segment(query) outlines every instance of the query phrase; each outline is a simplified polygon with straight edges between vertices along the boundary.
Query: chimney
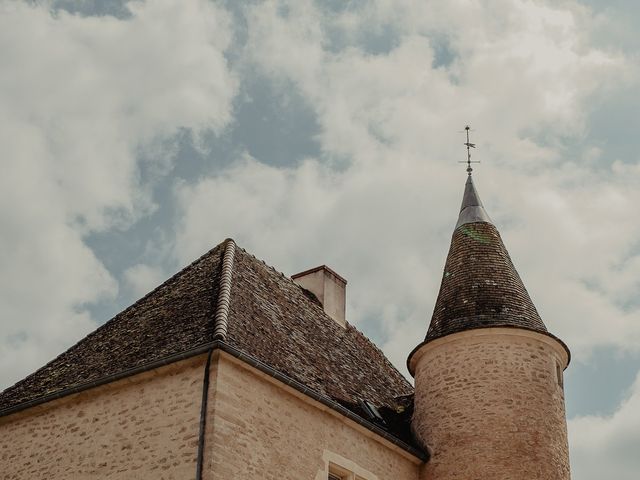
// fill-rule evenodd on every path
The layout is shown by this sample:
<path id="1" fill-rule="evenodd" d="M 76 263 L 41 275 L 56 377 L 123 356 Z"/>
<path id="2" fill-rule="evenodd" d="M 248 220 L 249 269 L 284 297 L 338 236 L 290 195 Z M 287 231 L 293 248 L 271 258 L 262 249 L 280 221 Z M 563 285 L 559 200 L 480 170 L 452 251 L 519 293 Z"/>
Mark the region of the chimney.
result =
<path id="1" fill-rule="evenodd" d="M 346 327 L 345 311 L 346 297 L 346 287 L 347 281 L 325 265 L 322 265 L 296 274 L 291 277 L 294 282 L 313 293 L 321 303 L 325 312 L 342 327 Z"/>

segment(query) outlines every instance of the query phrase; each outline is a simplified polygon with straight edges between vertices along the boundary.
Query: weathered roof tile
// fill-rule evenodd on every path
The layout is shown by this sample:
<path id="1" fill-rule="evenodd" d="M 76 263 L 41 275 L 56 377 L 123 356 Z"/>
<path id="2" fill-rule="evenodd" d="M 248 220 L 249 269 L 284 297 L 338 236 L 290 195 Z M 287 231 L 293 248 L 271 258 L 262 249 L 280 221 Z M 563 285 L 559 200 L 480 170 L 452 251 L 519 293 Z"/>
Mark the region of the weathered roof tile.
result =
<path id="1" fill-rule="evenodd" d="M 225 334 L 225 342 L 322 395 L 344 405 L 357 405 L 360 398 L 393 412 L 397 406 L 396 396 L 410 396 L 414 389 L 391 364 L 377 347 L 353 326 L 341 327 L 327 315 L 312 294 L 232 243 L 233 249 L 229 309 Z M 213 341 L 214 321 L 227 242 L 219 245 L 79 342 L 45 366 L 0 394 L 0 413 L 47 395 L 57 393 L 115 375 L 133 368 L 189 351 Z M 412 440 L 405 436 L 407 429 L 393 433 L 409 444 Z"/>
<path id="2" fill-rule="evenodd" d="M 442 279 L 440 290 L 426 337 L 427 341 L 460 331 L 491 326 L 519 327 L 546 333 L 547 329 L 541 319 L 523 283 L 514 266 L 495 226 L 487 222 L 467 223 L 457 228 L 454 232 Z"/>

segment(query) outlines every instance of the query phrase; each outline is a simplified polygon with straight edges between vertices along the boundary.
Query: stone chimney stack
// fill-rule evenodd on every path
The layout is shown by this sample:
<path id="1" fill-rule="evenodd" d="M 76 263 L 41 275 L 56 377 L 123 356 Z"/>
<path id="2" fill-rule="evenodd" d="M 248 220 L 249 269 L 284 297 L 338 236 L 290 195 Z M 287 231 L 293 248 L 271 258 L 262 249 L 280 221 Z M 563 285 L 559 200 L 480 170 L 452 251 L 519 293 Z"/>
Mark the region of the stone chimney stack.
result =
<path id="1" fill-rule="evenodd" d="M 346 287 L 347 281 L 325 265 L 322 265 L 294 275 L 291 277 L 294 282 L 313 293 L 321 303 L 326 314 L 328 315 L 342 327 L 346 327 L 345 309 L 346 303 Z"/>

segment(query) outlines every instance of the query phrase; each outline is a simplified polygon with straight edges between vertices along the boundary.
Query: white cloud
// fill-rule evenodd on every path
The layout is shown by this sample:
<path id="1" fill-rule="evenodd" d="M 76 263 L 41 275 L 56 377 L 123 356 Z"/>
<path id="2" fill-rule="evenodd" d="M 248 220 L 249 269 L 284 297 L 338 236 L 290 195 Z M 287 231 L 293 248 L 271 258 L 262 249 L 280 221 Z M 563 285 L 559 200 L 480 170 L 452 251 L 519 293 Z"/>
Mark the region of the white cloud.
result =
<path id="1" fill-rule="evenodd" d="M 526 147 L 519 134 L 523 131 L 552 126 L 556 132 L 575 133 L 584 120 L 584 98 L 607 81 L 611 81 L 623 72 L 620 58 L 585 46 L 584 34 L 578 24 L 577 12 L 546 5 L 542 2 L 498 2 L 489 6 L 464 2 L 374 2 L 369 15 L 358 15 L 359 23 L 341 22 L 344 17 L 354 18 L 352 13 L 324 16 L 309 2 L 276 2 L 272 1 L 250 11 L 250 55 L 267 73 L 291 80 L 316 108 L 323 125 L 323 145 L 332 151 L 360 157 L 371 153 L 362 149 L 371 130 L 381 132 L 390 138 L 423 153 L 428 140 L 431 153 L 433 132 L 460 130 L 460 118 L 481 121 L 483 137 L 499 141 L 505 151 Z M 323 48 L 328 42 L 330 27 L 343 26 L 345 36 L 373 25 L 390 25 L 399 35 L 399 45 L 387 55 L 369 55 L 357 46 L 336 53 Z M 432 68 L 435 47 L 443 37 L 447 40 L 456 58 L 448 68 Z M 529 145 L 526 160 L 544 158 L 544 152 Z M 287 17 L 280 16 L 281 4 L 288 4 L 290 12 Z"/>
<path id="2" fill-rule="evenodd" d="M 513 224 L 506 231 L 506 237 L 516 264 L 526 276 L 525 280 L 543 317 L 552 329 L 569 343 L 575 356 L 585 359 L 595 346 L 612 346 L 635 350 L 640 346 L 640 313 L 637 297 L 640 254 L 637 250 L 636 240 L 640 234 L 640 226 L 630 220 L 629 214 L 640 201 L 640 195 L 636 186 L 640 180 L 640 168 L 614 163 L 610 169 L 605 167 L 599 171 L 579 170 L 561 172 L 553 171 L 522 183 L 520 191 L 507 194 L 509 202 L 520 207 L 508 212 L 503 208 L 504 220 Z"/>
<path id="3" fill-rule="evenodd" d="M 125 287 L 129 290 L 134 297 L 138 298 L 148 293 L 163 282 L 167 278 L 167 274 L 161 268 L 144 264 L 137 264 L 125 270 L 124 275 Z"/>
<path id="4" fill-rule="evenodd" d="M 0 178 L 1 269 L 0 300 L 2 307 L 0 346 L 0 383 L 7 384 L 32 370 L 96 326 L 85 309 L 87 303 L 115 295 L 117 285 L 82 239 L 87 233 L 125 225 L 154 207 L 140 181 L 136 154 L 154 151 L 155 142 L 161 141 L 180 127 L 220 130 L 231 120 L 231 102 L 237 87 L 223 54 L 231 39 L 229 19 L 225 13 L 205 0 L 176 1 L 131 2 L 129 19 L 75 16 L 62 11 L 51 14 L 47 5 L 30 5 L 25 2 L 0 1 L 0 157 L 3 169 Z M 166 157 L 150 160 L 166 164 Z"/>
<path id="5" fill-rule="evenodd" d="M 174 187 L 179 214 L 173 253 L 183 265 L 228 236 L 287 274 L 326 262 L 348 279 L 348 320 L 372 331 L 396 365 L 402 367 L 408 351 L 423 337 L 435 300 L 464 182 L 461 128 L 468 121 L 477 128 L 477 181 L 482 197 L 547 325 L 572 347 L 574 355 L 584 360 L 596 345 L 636 350 L 640 344 L 638 225 L 632 218 L 640 199 L 638 158 L 622 163 L 582 136 L 595 100 L 639 80 L 637 60 L 594 46 L 591 27 L 603 21 L 573 2 L 511 1 L 488 2 L 379 0 L 328 12 L 309 0 L 290 2 L 267 1 L 243 6 L 248 28 L 248 43 L 237 50 L 241 75 L 263 74 L 285 93 L 295 88 L 318 118 L 321 158 L 305 158 L 292 167 L 272 168 L 247 155 L 223 170 Z M 84 305 L 116 294 L 117 285 L 83 240 L 86 233 L 126 227 L 153 208 L 146 185 L 140 185 L 138 153 L 143 152 L 155 174 L 168 173 L 173 151 L 164 149 L 171 134 L 178 127 L 222 131 L 230 124 L 237 79 L 222 55 L 234 37 L 229 17 L 221 9 L 205 0 L 134 2 L 130 19 L 50 14 L 47 8 L 0 1 L 0 155 L 4 171 L 0 179 L 0 302 L 2 309 L 0 347 L 0 384 L 28 373 L 95 326 Z M 638 381 L 630 398 L 613 417 L 579 419 L 570 423 L 575 478 L 614 472 L 623 480 L 638 469 L 627 446 L 636 444 Z M 141 295 L 163 279 L 161 269 L 138 260 L 125 273 L 123 286 Z M 389 39 L 385 48 L 368 48 L 367 39 L 370 33 Z M 581 145 L 581 151 L 563 150 L 567 137 Z"/>
<path id="6" fill-rule="evenodd" d="M 628 398 L 613 415 L 605 417 L 597 416 L 586 416 L 569 420 L 569 440 L 571 455 L 572 476 L 577 479 L 584 480 L 599 480 L 603 478 L 614 478 L 618 480 L 636 480 L 640 469 L 640 459 L 637 454 L 640 443 L 640 377 L 638 375 Z"/>
<path id="7" fill-rule="evenodd" d="M 631 217 L 640 201 L 640 167 L 636 159 L 623 164 L 583 137 L 593 101 L 639 80 L 637 65 L 629 58 L 594 48 L 589 37 L 589 11 L 570 3 L 508 2 L 496 3 L 499 13 L 465 2 L 381 2 L 370 2 L 364 11 L 326 15 L 309 2 L 292 2 L 285 16 L 280 2 L 264 2 L 248 11 L 250 39 L 245 58 L 284 89 L 296 87 L 317 115 L 322 156 L 289 168 L 273 168 L 247 156 L 224 171 L 177 189 L 177 200 L 184 214 L 178 227 L 175 254 L 184 263 L 227 236 L 287 274 L 326 262 L 349 280 L 347 319 L 381 339 L 384 351 L 401 370 L 408 353 L 423 337 L 435 300 L 464 182 L 463 166 L 456 170 L 454 161 L 464 158 L 459 131 L 467 121 L 478 127 L 476 157 L 483 161 L 475 174 L 480 193 L 549 329 L 570 344 L 574 357 L 586 362 L 594 349 L 605 346 L 637 351 L 640 344 L 640 311 L 637 301 L 640 273 L 640 225 Z M 612 418 L 590 417 L 569 421 L 573 478 L 637 478 L 637 456 L 640 389 L 638 379 L 632 396 Z M 391 50 L 373 55 L 358 43 L 358 31 L 381 28 L 391 22 L 401 33 Z M 450 64 L 433 67 L 436 43 L 446 37 L 454 54 Z M 329 30 L 339 28 L 353 45 L 342 50 L 330 48 Z M 563 146 L 568 137 L 583 150 L 567 151 Z M 333 161 L 349 160 L 346 168 L 334 169 Z"/>
<path id="8" fill-rule="evenodd" d="M 353 322 L 380 317 L 386 352 L 399 367 L 423 334 L 435 299 L 464 180 L 463 168 L 456 170 L 454 160 L 464 158 L 459 131 L 467 120 L 479 122 L 477 157 L 484 161 L 477 176 L 482 196 L 549 327 L 572 345 L 575 355 L 585 358 L 594 346 L 603 344 L 637 348 L 640 332 L 638 309 L 626 309 L 621 305 L 634 294 L 637 260 L 627 261 L 640 227 L 626 220 L 633 205 L 640 202 L 636 186 L 640 178 L 639 168 L 593 161 L 598 148 L 587 146 L 585 158 L 565 159 L 559 146 L 566 135 L 581 136 L 591 97 L 611 89 L 615 79 L 630 78 L 636 70 L 625 58 L 590 47 L 583 18 L 588 12 L 571 4 L 563 7 L 528 1 L 500 3 L 500 16 L 490 8 L 452 2 L 429 2 L 429 14 L 420 15 L 424 2 L 405 2 L 390 11 L 391 4 L 379 2 L 362 15 L 324 13 L 311 2 L 271 2 L 265 2 L 248 10 L 250 39 L 246 58 L 286 89 L 293 83 L 317 114 L 324 159 L 349 158 L 350 166 L 339 173 L 314 158 L 289 169 L 275 169 L 246 158 L 219 175 L 179 188 L 178 200 L 185 212 L 175 248 L 183 262 L 229 235 L 288 274 L 314 264 L 329 263 L 349 279 L 350 315 Z M 346 37 L 374 22 L 395 24 L 401 32 L 397 45 L 388 52 L 372 55 L 357 43 L 341 50 L 327 48 L 329 28 L 344 28 Z M 448 67 L 432 67 L 435 40 L 445 34 L 457 55 Z"/>

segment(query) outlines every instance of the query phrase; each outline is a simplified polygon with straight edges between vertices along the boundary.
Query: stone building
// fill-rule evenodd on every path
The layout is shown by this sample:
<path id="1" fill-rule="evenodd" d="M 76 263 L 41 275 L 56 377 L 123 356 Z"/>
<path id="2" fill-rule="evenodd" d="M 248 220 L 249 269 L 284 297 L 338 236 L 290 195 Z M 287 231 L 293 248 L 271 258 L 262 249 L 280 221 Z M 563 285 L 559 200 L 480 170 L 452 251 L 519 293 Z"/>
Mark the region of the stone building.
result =
<path id="1" fill-rule="evenodd" d="M 415 380 L 415 389 L 364 335 L 345 320 L 345 280 L 324 265 L 288 278 L 240 248 L 229 238 L 30 376 L 0 393 L 0 479 L 107 479 L 424 480 L 566 480 L 570 479 L 562 374 L 570 359 L 566 345 L 547 331 L 513 265 L 497 231 L 483 207 L 469 175 L 431 322 L 423 341 L 409 354 L 408 367 Z"/>

